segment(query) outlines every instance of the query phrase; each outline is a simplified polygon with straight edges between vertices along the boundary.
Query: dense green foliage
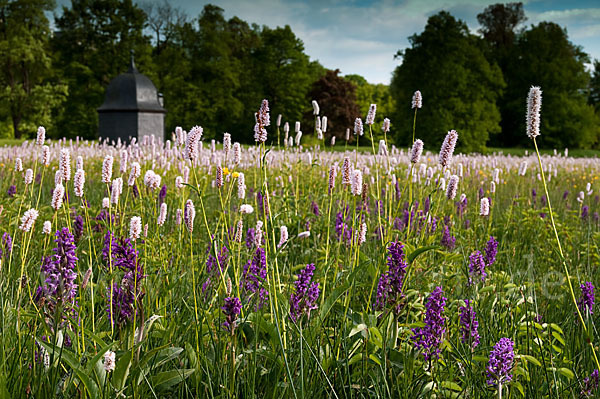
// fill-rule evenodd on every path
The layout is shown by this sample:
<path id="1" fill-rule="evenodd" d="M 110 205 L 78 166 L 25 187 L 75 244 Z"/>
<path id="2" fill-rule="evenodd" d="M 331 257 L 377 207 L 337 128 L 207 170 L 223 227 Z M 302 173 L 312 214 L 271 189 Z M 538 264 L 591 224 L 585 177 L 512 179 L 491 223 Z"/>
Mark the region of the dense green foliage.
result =
<path id="1" fill-rule="evenodd" d="M 63 84 L 56 84 L 52 75 L 50 52 L 48 48 L 49 22 L 44 13 L 54 8 L 53 0 L 30 0 L 16 1 L 2 0 L 0 4 L 0 121 L 0 127 L 13 132 L 15 138 L 20 138 L 23 132 L 35 131 L 40 123 L 51 127 L 53 123 L 50 117 L 51 111 L 62 103 L 67 93 L 67 86 Z"/>
<path id="2" fill-rule="evenodd" d="M 550 147 L 589 148 L 598 146 L 600 138 L 600 115 L 594 113 L 594 108 L 588 104 L 587 91 L 589 76 L 584 64 L 589 60 L 586 54 L 578 47 L 569 42 L 565 30 L 553 23 L 542 22 L 521 34 L 512 50 L 512 56 L 509 64 L 503 73 L 508 83 L 505 95 L 502 100 L 503 142 L 511 146 L 526 144 L 525 127 L 523 112 L 525 108 L 525 97 L 521 96 L 532 85 L 540 86 L 544 94 L 544 112 L 547 116 L 542 123 L 542 129 L 547 133 L 540 142 L 543 146 Z"/>
<path id="3" fill-rule="evenodd" d="M 397 144 L 410 145 L 412 141 L 412 116 L 414 112 L 410 106 L 410 100 L 415 90 L 420 90 L 424 98 L 422 112 L 418 113 L 419 127 L 417 133 L 426 143 L 442 141 L 449 129 L 456 129 L 461 136 L 459 148 L 465 151 L 478 151 L 483 149 L 490 135 L 499 132 L 500 115 L 496 106 L 496 101 L 501 94 L 504 84 L 501 73 L 496 64 L 490 64 L 483 54 L 477 38 L 470 34 L 466 25 L 445 11 L 430 17 L 423 33 L 410 37 L 411 47 L 400 53 L 403 62 L 394 72 L 391 89 L 396 101 L 395 125 L 394 132 Z"/>
<path id="4" fill-rule="evenodd" d="M 566 30 L 551 22 L 542 22 L 528 29 L 520 28 L 526 19 L 521 3 L 493 4 L 478 15 L 482 38 L 469 34 L 466 25 L 443 12 L 430 18 L 424 32 L 411 38 L 411 48 L 399 52 L 402 62 L 395 71 L 391 86 L 391 93 L 396 102 L 396 119 L 408 122 L 411 111 L 407 104 L 414 90 L 422 90 L 424 99 L 424 108 L 420 114 L 424 130 L 421 136 L 424 140 L 439 139 L 448 129 L 456 129 L 463 139 L 462 150 L 482 150 L 488 141 L 495 146 L 520 146 L 526 144 L 524 117 L 525 99 L 523 95 L 531 85 L 541 86 L 544 93 L 544 109 L 548 116 L 543 123 L 545 134 L 539 144 L 544 147 L 597 148 L 600 143 L 600 113 L 587 103 L 597 104 L 598 79 L 590 81 L 590 75 L 585 66 L 589 59 L 582 49 L 569 41 Z M 396 130 L 399 143 L 406 144 L 412 125 L 406 122 Z"/>

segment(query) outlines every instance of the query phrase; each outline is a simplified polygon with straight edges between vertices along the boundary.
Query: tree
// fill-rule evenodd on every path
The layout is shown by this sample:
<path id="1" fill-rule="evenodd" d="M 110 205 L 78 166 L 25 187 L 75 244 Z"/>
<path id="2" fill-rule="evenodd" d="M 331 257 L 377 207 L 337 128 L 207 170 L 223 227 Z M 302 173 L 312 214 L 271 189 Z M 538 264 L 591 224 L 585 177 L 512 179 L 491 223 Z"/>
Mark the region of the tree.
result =
<path id="1" fill-rule="evenodd" d="M 600 60 L 594 60 L 594 71 L 589 85 L 590 89 L 589 99 L 589 103 L 595 107 L 597 113 L 600 113 Z"/>
<path id="2" fill-rule="evenodd" d="M 495 60 L 499 63 L 502 69 L 504 59 L 506 58 L 508 52 L 515 42 L 517 32 L 516 30 L 518 26 L 527 20 L 524 12 L 522 2 L 510 3 L 505 4 L 499 3 L 489 6 L 481 13 L 477 15 L 477 20 L 482 26 L 480 30 L 485 40 L 491 47 Z"/>
<path id="3" fill-rule="evenodd" d="M 296 37 L 288 25 L 274 29 L 262 27 L 260 46 L 254 55 L 255 77 L 260 84 L 260 95 L 268 99 L 271 103 L 272 115 L 282 114 L 283 119 L 293 123 L 302 119 L 303 113 L 311 107 L 307 97 L 312 85 L 322 74 L 323 70 L 319 63 L 309 61 L 309 56 L 304 53 L 304 46 L 301 40 Z M 260 104 L 260 99 L 256 98 L 256 104 Z"/>
<path id="4" fill-rule="evenodd" d="M 541 135 L 537 144 L 546 147 L 557 147 L 586 148 L 597 145 L 599 136 L 598 119 L 592 106 L 587 103 L 587 92 L 590 75 L 585 69 L 585 63 L 589 62 L 589 58 L 580 47 L 569 42 L 566 30 L 554 23 L 543 22 L 520 34 L 515 46 L 509 67 L 504 71 L 508 85 L 505 95 L 505 105 L 502 110 L 503 137 L 507 146 L 528 145 L 528 139 L 525 134 L 525 109 L 527 92 L 532 85 L 540 86 L 543 91 Z"/>
<path id="5" fill-rule="evenodd" d="M 353 127 L 355 118 L 360 117 L 360 110 L 356 101 L 356 87 L 353 83 L 339 75 L 340 71 L 327 70 L 324 76 L 314 82 L 310 91 L 307 97 L 307 104 L 314 99 L 318 102 L 321 116 L 327 116 L 328 120 L 328 127 L 326 133 L 328 137 L 335 136 L 339 138 L 345 137 L 345 129 Z M 311 110 L 306 114 L 307 125 L 314 129 L 314 117 Z"/>
<path id="6" fill-rule="evenodd" d="M 24 130 L 33 132 L 38 125 L 51 126 L 51 111 L 62 103 L 67 91 L 66 86 L 54 83 L 51 78 L 51 63 L 48 52 L 49 22 L 45 15 L 46 11 L 52 10 L 54 3 L 49 0 L 22 0 L 10 1 L 2 0 L 0 6 L 0 107 L 4 108 L 0 114 L 8 115 L 11 120 L 15 138 L 21 138 Z"/>
<path id="7" fill-rule="evenodd" d="M 384 118 L 390 118 L 395 111 L 395 104 L 391 95 L 388 85 L 380 84 L 372 84 L 366 81 L 366 79 L 359 75 L 354 74 L 350 75 L 346 75 L 345 79 L 350 81 L 356 85 L 357 102 L 360 110 L 360 116 L 361 114 L 364 120 L 372 103 L 377 105 L 377 111 L 375 121 L 375 125 L 379 126 L 383 121 Z M 374 136 L 384 136 L 380 129 L 374 129 Z"/>
<path id="8" fill-rule="evenodd" d="M 62 78 L 69 85 L 70 91 L 65 105 L 59 114 L 57 122 L 62 136 L 73 136 L 78 135 L 88 138 L 97 137 L 98 118 L 96 108 L 102 104 L 106 87 L 111 80 L 119 74 L 125 72 L 129 63 L 130 50 L 135 50 L 136 64 L 141 71 L 153 77 L 152 61 L 150 56 L 151 48 L 149 40 L 143 33 L 146 17 L 145 13 L 130 0 L 72 0 L 71 8 L 63 7 L 62 15 L 55 17 L 57 30 L 52 40 L 52 46 L 55 52 L 55 67 L 62 71 Z"/>
<path id="9" fill-rule="evenodd" d="M 405 146 L 411 144 L 413 112 L 410 107 L 410 100 L 415 90 L 421 90 L 423 97 L 423 108 L 419 112 L 417 122 L 417 136 L 433 149 L 437 149 L 449 129 L 456 129 L 460 136 L 457 147 L 461 150 L 471 151 L 484 149 L 489 136 L 499 131 L 500 114 L 496 106 L 496 101 L 504 86 L 501 72 L 497 65 L 488 63 L 482 51 L 478 38 L 470 34 L 465 23 L 443 11 L 429 18 L 424 31 L 409 38 L 412 47 L 398 53 L 403 61 L 394 72 L 390 89 L 396 104 L 396 111 L 393 119 L 395 127 L 394 131 L 396 143 Z"/>

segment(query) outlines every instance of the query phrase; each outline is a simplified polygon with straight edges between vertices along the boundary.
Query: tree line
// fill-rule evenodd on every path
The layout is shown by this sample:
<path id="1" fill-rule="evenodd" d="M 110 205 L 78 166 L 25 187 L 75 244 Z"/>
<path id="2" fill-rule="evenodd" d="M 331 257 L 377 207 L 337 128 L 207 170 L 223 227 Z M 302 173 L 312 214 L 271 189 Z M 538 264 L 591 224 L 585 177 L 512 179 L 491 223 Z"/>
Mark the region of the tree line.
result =
<path id="1" fill-rule="evenodd" d="M 569 41 L 566 30 L 548 21 L 526 28 L 522 3 L 497 4 L 489 6 L 477 17 L 482 27 L 480 35 L 471 34 L 466 24 L 444 11 L 430 17 L 423 31 L 410 37 L 410 47 L 396 53 L 399 65 L 393 72 L 391 85 L 371 84 L 359 75 L 340 76 L 340 70 L 328 70 L 307 55 L 303 43 L 288 26 L 274 28 L 249 23 L 237 17 L 225 18 L 223 8 L 208 4 L 194 19 L 168 2 L 138 5 L 130 0 L 75 0 L 58 10 L 52 0 L 0 0 L 0 136 L 21 138 L 33 135 L 39 125 L 45 125 L 50 136 L 96 138 L 98 122 L 96 108 L 102 104 L 109 80 L 126 71 L 132 49 L 138 69 L 153 81 L 165 100 L 167 131 L 202 124 L 207 138 L 220 138 L 223 132 L 231 132 L 241 141 L 252 142 L 254 115 L 263 98 L 269 99 L 272 115 L 282 114 L 283 122 L 301 121 L 304 136 L 310 141 L 316 126 L 310 100 L 316 100 L 328 119 L 327 142 L 332 135 L 342 139 L 357 117 L 365 117 L 371 102 L 378 105 L 376 125 L 388 116 L 392 121 L 391 138 L 400 146 L 411 144 L 413 111 L 409 105 L 414 90 L 422 91 L 424 106 L 418 113 L 417 135 L 429 143 L 441 142 L 447 130 L 456 129 L 461 134 L 460 149 L 480 151 L 487 146 L 517 146 L 523 143 L 525 96 L 530 85 L 540 85 L 544 91 L 543 146 L 593 148 L 600 147 L 600 64 L 596 60 L 593 74 L 584 67 L 590 60 L 583 50 Z M 48 16 L 53 13 L 52 29 Z"/>

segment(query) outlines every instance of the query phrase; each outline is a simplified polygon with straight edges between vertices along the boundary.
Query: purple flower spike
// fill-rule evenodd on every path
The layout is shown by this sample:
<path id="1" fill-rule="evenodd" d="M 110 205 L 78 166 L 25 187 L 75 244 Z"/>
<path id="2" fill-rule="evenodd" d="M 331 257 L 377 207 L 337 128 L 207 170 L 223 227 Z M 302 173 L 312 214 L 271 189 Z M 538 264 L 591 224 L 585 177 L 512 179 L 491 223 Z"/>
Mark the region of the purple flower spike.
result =
<path id="1" fill-rule="evenodd" d="M 593 307 L 595 302 L 594 289 L 594 285 L 590 282 L 586 282 L 580 285 L 581 292 L 581 296 L 578 302 L 578 306 L 581 312 L 587 315 L 593 315 Z"/>
<path id="2" fill-rule="evenodd" d="M 454 250 L 456 244 L 456 240 L 455 236 L 451 235 L 448 225 L 445 225 L 441 241 L 441 245 L 451 251 Z"/>
<path id="3" fill-rule="evenodd" d="M 501 338 L 493 348 L 490 354 L 487 368 L 488 384 L 489 385 L 495 386 L 499 384 L 503 384 L 512 381 L 512 376 L 511 371 L 514 365 L 514 342 L 508 338 Z"/>
<path id="4" fill-rule="evenodd" d="M 48 298 L 52 298 L 57 303 L 73 302 L 77 292 L 77 285 L 74 283 L 77 277 L 76 268 L 76 263 L 78 259 L 75 252 L 76 248 L 73 237 L 68 228 L 64 228 L 56 232 L 56 237 L 55 241 L 57 245 L 53 250 L 54 254 L 50 257 L 46 257 L 41 269 L 44 279 L 44 293 Z"/>
<path id="5" fill-rule="evenodd" d="M 392 306 L 395 313 L 399 313 L 401 306 L 399 302 L 403 296 L 402 292 L 403 286 L 403 281 L 406 274 L 407 265 L 405 261 L 405 256 L 403 250 L 404 246 L 399 242 L 392 242 L 388 248 L 388 255 L 387 260 L 388 270 L 380 276 L 379 280 L 374 308 L 378 310 L 382 310 L 387 306 Z"/>
<path id="6" fill-rule="evenodd" d="M 446 303 L 446 299 L 443 295 L 442 287 L 437 286 L 430 295 L 426 304 L 425 327 L 412 329 L 413 335 L 411 338 L 417 350 L 423 350 L 423 355 L 427 361 L 434 357 L 438 360 L 440 351 L 440 345 L 442 342 L 443 335 L 446 331 L 445 326 L 446 319 L 443 313 Z"/>
<path id="7" fill-rule="evenodd" d="M 477 279 L 484 281 L 487 275 L 485 271 L 485 263 L 484 258 L 480 251 L 476 251 L 471 254 L 469 258 L 470 262 L 469 267 L 469 285 L 474 284 L 474 280 Z"/>
<path id="8" fill-rule="evenodd" d="M 485 262 L 488 268 L 489 267 L 491 266 L 495 263 L 498 250 L 498 241 L 492 236 L 490 236 L 490 238 L 486 245 L 486 247 L 484 251 L 485 253 Z"/>
<path id="9" fill-rule="evenodd" d="M 473 349 L 478 345 L 480 341 L 480 337 L 478 333 L 478 322 L 476 319 L 476 313 L 471 305 L 470 300 L 465 300 L 465 306 L 462 306 L 459 308 L 460 312 L 460 328 L 461 338 L 462 342 L 466 344 L 470 344 Z"/>
<path id="10" fill-rule="evenodd" d="M 294 282 L 296 291 L 291 295 L 290 302 L 290 317 L 293 322 L 297 322 L 304 313 L 310 318 L 310 311 L 317 308 L 316 302 L 320 292 L 318 282 L 312 282 L 312 278 L 314 273 L 315 268 L 315 264 L 308 264 L 300 273 L 298 276 L 298 280 Z"/>
<path id="11" fill-rule="evenodd" d="M 245 300 L 252 301 L 256 301 L 255 308 L 257 310 L 261 309 L 267 301 L 269 294 L 268 290 L 263 287 L 264 282 L 266 281 L 267 275 L 265 250 L 262 248 L 257 248 L 254 256 L 244 267 L 242 278 L 240 282 L 240 288 L 242 292 L 242 296 Z"/>
<path id="12" fill-rule="evenodd" d="M 224 299 L 225 305 L 221 308 L 226 319 L 222 326 L 233 335 L 236 327 L 237 316 L 241 313 L 241 302 L 239 298 L 235 297 L 228 297 Z"/>

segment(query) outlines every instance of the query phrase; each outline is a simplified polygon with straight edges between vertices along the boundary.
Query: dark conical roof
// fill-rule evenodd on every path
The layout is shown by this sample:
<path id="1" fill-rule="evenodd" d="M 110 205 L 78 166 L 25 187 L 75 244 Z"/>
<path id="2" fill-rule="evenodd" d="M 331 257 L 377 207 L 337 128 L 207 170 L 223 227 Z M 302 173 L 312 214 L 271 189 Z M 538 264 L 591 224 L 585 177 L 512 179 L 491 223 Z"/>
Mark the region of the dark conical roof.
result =
<path id="1" fill-rule="evenodd" d="M 139 72 L 135 66 L 133 52 L 132 52 L 128 71 L 114 78 L 109 84 L 106 90 L 105 99 L 104 103 L 98 108 L 98 112 L 121 111 L 132 111 L 153 112 L 166 113 L 166 110 L 160 105 L 157 90 L 155 86 L 149 78 Z"/>

